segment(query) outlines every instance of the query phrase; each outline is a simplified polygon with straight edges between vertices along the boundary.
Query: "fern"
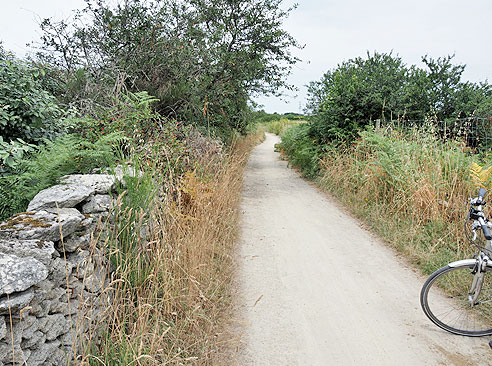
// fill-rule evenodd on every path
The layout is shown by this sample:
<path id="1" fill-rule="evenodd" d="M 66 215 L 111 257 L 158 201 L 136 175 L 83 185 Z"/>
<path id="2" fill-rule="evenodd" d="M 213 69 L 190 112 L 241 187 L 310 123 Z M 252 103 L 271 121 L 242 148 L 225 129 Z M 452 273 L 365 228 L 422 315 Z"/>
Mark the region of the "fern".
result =
<path id="1" fill-rule="evenodd" d="M 3 219 L 15 213 L 25 210 L 29 202 L 38 192 L 55 184 L 60 177 L 64 175 L 78 173 L 89 173 L 93 168 L 110 166 L 114 163 L 119 146 L 127 140 L 119 133 L 111 133 L 103 137 L 94 143 L 74 134 L 62 136 L 52 141 L 46 141 L 31 158 L 22 160 L 16 173 L 8 176 L 0 177 L 0 219 Z"/>
<path id="2" fill-rule="evenodd" d="M 471 164 L 470 171 L 470 177 L 475 184 L 477 186 L 486 188 L 487 183 L 490 181 L 492 173 L 492 166 L 485 168 L 474 162 Z"/>

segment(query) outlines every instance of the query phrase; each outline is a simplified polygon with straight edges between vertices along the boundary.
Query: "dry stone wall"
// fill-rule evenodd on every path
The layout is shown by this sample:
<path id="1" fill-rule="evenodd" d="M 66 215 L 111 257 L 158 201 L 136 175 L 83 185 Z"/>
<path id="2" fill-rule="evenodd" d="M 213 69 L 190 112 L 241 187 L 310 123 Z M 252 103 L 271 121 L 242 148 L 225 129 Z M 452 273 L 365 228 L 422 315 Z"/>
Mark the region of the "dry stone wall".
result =
<path id="1" fill-rule="evenodd" d="M 110 273 L 105 257 L 104 226 L 111 221 L 111 214 L 115 200 L 114 190 L 116 178 L 108 174 L 68 175 L 61 179 L 60 184 L 39 192 L 29 205 L 27 212 L 17 214 L 0 224 L 0 366 L 15 365 L 65 365 L 75 358 L 79 348 L 91 337 L 97 336 L 94 326 L 100 323 L 111 299 L 107 290 Z"/>

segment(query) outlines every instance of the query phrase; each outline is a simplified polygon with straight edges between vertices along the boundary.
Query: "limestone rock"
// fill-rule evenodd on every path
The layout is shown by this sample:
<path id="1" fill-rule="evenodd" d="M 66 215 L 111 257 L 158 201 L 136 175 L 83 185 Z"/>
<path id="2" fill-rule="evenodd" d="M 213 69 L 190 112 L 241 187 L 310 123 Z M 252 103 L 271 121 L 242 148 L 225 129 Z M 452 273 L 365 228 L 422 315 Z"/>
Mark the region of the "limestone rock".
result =
<path id="1" fill-rule="evenodd" d="M 57 249 L 62 253 L 63 253 L 63 249 L 67 252 L 73 252 L 80 248 L 81 249 L 86 249 L 89 247 L 90 241 L 90 234 L 81 235 L 77 235 L 77 233 L 73 234 L 65 240 L 64 239 L 63 246 L 61 242 L 57 245 Z"/>
<path id="2" fill-rule="evenodd" d="M 73 264 L 69 261 L 65 261 L 59 257 L 52 261 L 51 270 L 49 277 L 49 280 L 53 282 L 55 286 L 60 286 L 66 284 L 67 277 L 71 277 L 70 276 L 72 272 Z"/>
<path id="3" fill-rule="evenodd" d="M 84 284 L 86 289 L 91 293 L 100 293 L 102 289 L 104 286 L 104 279 L 99 276 L 95 274 L 91 274 L 84 278 Z"/>
<path id="4" fill-rule="evenodd" d="M 36 323 L 37 319 L 35 316 L 31 315 L 27 315 L 24 313 L 23 312 L 22 320 L 22 324 L 21 324 L 24 330 L 30 327 L 35 323 Z"/>
<path id="5" fill-rule="evenodd" d="M 14 347 L 12 347 L 9 337 L 6 337 L 6 341 L 9 343 L 0 343 L 0 365 L 3 365 L 2 361 L 3 362 L 8 365 L 12 365 L 14 363 L 11 361 L 15 360 L 15 365 L 25 365 L 26 358 L 19 344 L 14 342 Z M 12 356 L 15 355 L 15 358 Z"/>
<path id="6" fill-rule="evenodd" d="M 94 273 L 95 269 L 94 263 L 90 253 L 86 250 L 82 250 L 75 253 L 76 254 L 71 254 L 69 258 L 67 258 L 68 262 L 71 263 L 74 269 L 73 271 L 73 275 L 80 280 L 84 280 L 90 276 Z"/>
<path id="7" fill-rule="evenodd" d="M 22 338 L 25 339 L 31 339 L 34 335 L 39 329 L 39 322 L 36 317 L 32 316 L 28 317 L 34 319 L 34 320 L 29 319 L 29 322 L 27 322 L 23 321 L 23 327 Z"/>
<path id="8" fill-rule="evenodd" d="M 29 339 L 26 339 L 22 341 L 21 345 L 24 349 L 33 347 L 35 345 L 45 343 L 46 339 L 46 335 L 40 331 L 36 330 Z"/>
<path id="9" fill-rule="evenodd" d="M 75 335 L 70 331 L 66 333 L 58 338 L 58 339 L 64 347 L 65 346 L 72 346 L 74 343 L 74 339 Z"/>
<path id="10" fill-rule="evenodd" d="M 73 268 L 77 268 L 77 273 L 79 269 L 79 268 L 84 266 L 85 264 L 86 263 L 90 261 L 90 252 L 86 250 L 82 250 L 71 254 L 67 256 L 67 262 L 71 264 Z M 75 275 L 78 277 L 80 276 Z"/>
<path id="11" fill-rule="evenodd" d="M 6 335 L 6 327 L 5 318 L 2 316 L 0 316 L 0 340 L 2 340 Z"/>
<path id="12" fill-rule="evenodd" d="M 91 226 L 90 230 L 94 232 L 95 231 L 100 231 L 108 226 L 108 222 L 110 224 L 114 223 L 114 215 L 110 215 L 109 212 L 102 212 L 98 213 L 95 213 L 91 214 L 91 219 L 92 217 L 94 221 Z"/>
<path id="13" fill-rule="evenodd" d="M 0 239 L 4 239 L 9 240 L 13 239 L 30 240 L 36 239 L 41 240 L 56 241 L 60 240 L 60 225 L 64 237 L 68 236 L 76 230 L 84 217 L 79 211 L 73 208 L 61 208 L 57 214 L 45 211 L 21 213 L 13 216 L 0 224 Z"/>
<path id="14" fill-rule="evenodd" d="M 46 294 L 46 299 L 49 300 L 58 302 L 59 301 L 67 301 L 67 290 L 64 288 L 57 287 L 50 291 Z"/>
<path id="15" fill-rule="evenodd" d="M 22 293 L 9 295 L 9 297 L 5 296 L 0 297 L 0 315 L 6 315 L 10 313 L 15 314 L 20 310 L 29 305 L 34 296 L 34 293 L 31 289 Z"/>
<path id="16" fill-rule="evenodd" d="M 28 205 L 28 211 L 37 211 L 49 208 L 56 208 L 57 206 L 61 208 L 73 207 L 87 198 L 96 191 L 94 188 L 85 185 L 77 184 L 59 184 L 61 185 L 56 185 L 39 192 Z"/>
<path id="17" fill-rule="evenodd" d="M 41 240 L 20 240 L 16 239 L 6 240 L 0 240 L 0 253 L 17 255 L 16 256 L 20 257 L 32 257 L 36 259 L 45 265 L 47 265 L 51 262 L 52 256 L 55 250 L 53 242 L 49 241 Z"/>
<path id="18" fill-rule="evenodd" d="M 91 213 L 96 213 L 108 211 L 111 209 L 112 203 L 112 197 L 109 195 L 97 195 L 91 196 L 87 201 L 87 203 L 82 206 L 82 212 L 86 214 Z"/>
<path id="19" fill-rule="evenodd" d="M 48 274 L 48 271 L 45 265 L 33 258 L 21 258 L 14 255 L 0 253 L 0 296 L 7 294 L 11 294 L 15 292 L 20 292 L 25 290 L 47 278 Z"/>
<path id="20" fill-rule="evenodd" d="M 55 341 L 51 342 L 47 342 L 43 344 L 40 344 L 39 348 L 33 350 L 27 362 L 28 365 L 33 366 L 44 365 L 50 355 L 54 354 L 60 345 L 60 341 Z"/>
<path id="21" fill-rule="evenodd" d="M 54 288 L 55 284 L 47 279 L 38 283 L 37 286 L 41 292 L 42 291 L 43 291 L 48 294 L 51 294 Z M 51 297 L 46 297 L 49 298 Z"/>
<path id="22" fill-rule="evenodd" d="M 94 220 L 92 217 L 86 217 L 80 224 L 80 228 L 84 230 L 89 229 L 92 224 Z"/>
<path id="23" fill-rule="evenodd" d="M 87 174 L 83 175 L 79 174 L 75 174 L 73 175 L 66 175 L 60 179 L 60 183 L 69 184 L 81 184 L 90 187 L 94 189 L 95 193 L 99 193 L 104 194 L 110 192 L 114 187 L 116 179 L 114 176 L 107 174 Z"/>
<path id="24" fill-rule="evenodd" d="M 39 327 L 41 330 L 44 326 L 44 323 L 41 323 L 47 318 L 44 318 L 48 315 L 50 308 L 50 304 L 51 306 L 50 300 L 48 300 L 43 297 L 38 295 L 39 296 L 35 296 L 30 305 L 31 309 L 30 310 L 30 314 L 34 315 L 39 318 L 40 323 Z"/>
<path id="25" fill-rule="evenodd" d="M 47 316 L 48 320 L 45 328 L 42 330 L 45 334 L 48 341 L 52 341 L 61 335 L 64 334 L 70 330 L 69 324 L 63 314 L 55 314 Z"/>
<path id="26" fill-rule="evenodd" d="M 6 321 L 6 336 L 4 340 L 0 344 L 0 362 L 3 362 L 7 364 L 11 364 L 15 355 L 15 365 L 23 365 L 26 360 L 24 355 L 20 346 L 22 334 L 22 328 L 21 324 L 17 321 L 13 322 L 13 326 L 11 329 L 10 322 Z M 13 348 L 12 345 L 12 339 L 13 341 Z"/>
<path id="27" fill-rule="evenodd" d="M 77 314 L 79 310 L 79 308 L 80 302 L 77 300 L 71 299 L 69 305 L 68 303 L 65 299 L 61 299 L 64 301 L 54 302 L 51 303 L 50 313 L 59 313 L 65 315 L 73 314 Z"/>

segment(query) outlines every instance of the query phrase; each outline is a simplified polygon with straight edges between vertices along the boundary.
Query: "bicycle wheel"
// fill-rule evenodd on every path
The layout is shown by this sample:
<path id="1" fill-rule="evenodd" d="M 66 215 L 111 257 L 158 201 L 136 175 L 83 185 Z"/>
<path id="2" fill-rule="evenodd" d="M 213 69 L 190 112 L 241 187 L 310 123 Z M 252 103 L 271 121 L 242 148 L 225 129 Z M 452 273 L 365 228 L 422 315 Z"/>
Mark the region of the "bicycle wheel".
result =
<path id="1" fill-rule="evenodd" d="M 469 293 L 475 276 L 472 272 L 474 265 L 468 263 L 451 267 L 447 265 L 433 273 L 427 280 L 423 286 L 420 296 L 420 300 L 423 311 L 432 322 L 441 328 L 449 332 L 459 335 L 478 337 L 481 336 L 492 335 L 492 290 L 490 287 L 490 279 L 491 275 L 489 267 L 484 275 L 481 292 L 475 304 L 472 306 L 469 300 Z"/>

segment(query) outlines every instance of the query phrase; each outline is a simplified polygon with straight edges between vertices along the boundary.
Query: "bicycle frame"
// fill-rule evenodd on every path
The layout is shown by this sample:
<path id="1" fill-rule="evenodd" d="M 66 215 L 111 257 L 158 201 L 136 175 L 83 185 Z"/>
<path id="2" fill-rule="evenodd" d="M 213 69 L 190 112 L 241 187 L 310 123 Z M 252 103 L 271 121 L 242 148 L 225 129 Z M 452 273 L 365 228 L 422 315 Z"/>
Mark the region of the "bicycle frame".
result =
<path id="1" fill-rule="evenodd" d="M 474 258 L 460 260 L 447 264 L 430 275 L 422 287 L 420 298 L 421 307 L 428 318 L 437 326 L 453 334 L 475 337 L 492 335 L 492 322 L 490 317 L 492 310 L 492 289 L 487 288 L 491 285 L 485 278 L 487 272 L 491 272 L 486 276 L 492 276 L 492 221 L 484 216 L 483 207 L 486 203 L 483 199 L 487 193 L 484 188 L 479 188 L 478 197 L 470 199 L 470 208 L 465 223 L 465 232 L 469 241 L 479 248 Z M 442 289 L 448 295 L 450 302 L 442 301 Z M 467 225 L 473 220 L 471 228 Z M 479 232 L 484 235 L 478 238 Z M 482 322 L 481 317 L 486 317 Z M 473 238 L 469 235 L 473 233 Z M 483 242 L 485 238 L 485 247 Z"/>
<path id="2" fill-rule="evenodd" d="M 468 301 L 472 307 L 477 304 L 477 301 L 481 291 L 486 270 L 487 266 L 492 272 L 492 262 L 489 257 L 484 250 L 480 250 L 480 251 L 476 259 L 466 259 L 453 262 L 448 264 L 448 266 L 453 267 L 457 267 L 465 265 L 473 266 L 474 278 L 469 292 Z M 486 240 L 486 250 L 492 253 L 492 245 L 491 240 Z"/>

